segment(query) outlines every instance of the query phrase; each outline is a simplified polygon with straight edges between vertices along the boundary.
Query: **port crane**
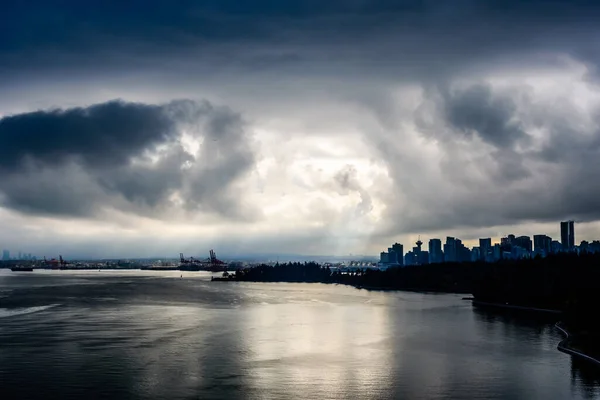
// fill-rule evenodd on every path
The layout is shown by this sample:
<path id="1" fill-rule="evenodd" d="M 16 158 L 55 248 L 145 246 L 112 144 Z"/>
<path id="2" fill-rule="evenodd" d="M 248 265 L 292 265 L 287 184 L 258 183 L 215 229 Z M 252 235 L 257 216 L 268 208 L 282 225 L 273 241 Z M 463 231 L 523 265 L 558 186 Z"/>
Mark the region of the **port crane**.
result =
<path id="1" fill-rule="evenodd" d="M 52 258 L 49 260 L 46 259 L 46 256 L 44 256 L 44 262 L 41 267 L 52 269 L 59 269 L 64 266 L 70 263 L 66 262 L 68 261 L 63 260 L 62 256 L 58 256 L 58 261 L 56 258 Z"/>
<path id="2" fill-rule="evenodd" d="M 186 259 L 182 253 L 180 253 L 180 263 L 179 270 L 198 271 L 202 270 L 216 272 L 226 271 L 227 267 L 227 263 L 223 261 L 218 259 L 215 252 L 211 249 L 209 253 L 209 258 L 205 259 L 196 259 L 192 257 Z"/>
<path id="3" fill-rule="evenodd" d="M 48 269 L 64 269 L 67 265 L 71 264 L 70 263 L 64 260 L 62 256 L 63 255 L 59 255 L 59 259 L 53 258 L 49 260 L 47 260 L 45 256 L 43 262 L 42 267 Z"/>

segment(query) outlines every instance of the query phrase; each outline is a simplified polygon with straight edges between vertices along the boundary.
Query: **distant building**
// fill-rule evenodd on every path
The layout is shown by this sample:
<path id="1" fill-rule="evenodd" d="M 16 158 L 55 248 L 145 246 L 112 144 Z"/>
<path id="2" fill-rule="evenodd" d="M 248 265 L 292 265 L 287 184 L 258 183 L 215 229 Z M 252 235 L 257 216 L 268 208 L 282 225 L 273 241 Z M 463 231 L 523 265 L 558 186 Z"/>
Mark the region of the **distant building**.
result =
<path id="1" fill-rule="evenodd" d="M 458 261 L 457 252 L 457 246 L 456 239 L 453 237 L 447 237 L 446 242 L 443 247 L 444 255 L 444 261 L 447 262 L 456 262 Z"/>
<path id="2" fill-rule="evenodd" d="M 425 265 L 429 264 L 429 252 L 427 251 L 421 251 L 418 256 L 417 259 L 418 264 L 421 265 Z"/>
<path id="3" fill-rule="evenodd" d="M 494 244 L 492 252 L 493 254 L 493 261 L 500 261 L 498 260 L 502 259 L 502 248 L 500 244 L 496 243 L 497 244 Z"/>
<path id="4" fill-rule="evenodd" d="M 518 245 L 513 245 L 510 253 L 512 259 L 521 259 L 530 257 L 530 252 L 525 248 Z"/>
<path id="5" fill-rule="evenodd" d="M 398 243 L 394 243 L 391 248 L 394 253 L 394 260 L 389 262 L 400 266 L 404 265 L 404 256 L 403 258 L 404 253 L 403 249 L 403 245 Z"/>
<path id="6" fill-rule="evenodd" d="M 549 236 L 540 234 L 541 235 L 534 235 L 533 238 L 534 250 L 535 254 L 544 257 L 552 253 L 552 240 Z"/>
<path id="7" fill-rule="evenodd" d="M 408 266 L 417 265 L 417 259 L 416 254 L 412 251 L 408 251 L 410 252 L 407 252 L 404 258 L 404 262 L 405 266 Z"/>
<path id="8" fill-rule="evenodd" d="M 520 237 L 516 237 L 513 241 L 513 245 L 519 246 L 520 247 L 524 249 L 529 253 L 533 252 L 532 251 L 532 242 L 530 237 L 528 236 L 518 236 Z"/>
<path id="9" fill-rule="evenodd" d="M 442 249 L 442 244 L 440 239 L 435 239 L 435 238 L 429 240 L 429 262 L 432 263 L 440 263 L 444 261 L 444 259 Z"/>
<path id="10" fill-rule="evenodd" d="M 389 247 L 387 252 L 388 254 L 388 263 L 393 264 L 395 264 L 397 260 L 397 255 L 396 255 L 394 250 L 390 247 Z"/>
<path id="11" fill-rule="evenodd" d="M 551 244 L 551 252 L 554 253 L 559 253 L 562 249 L 562 245 L 559 241 L 553 240 Z"/>
<path id="12" fill-rule="evenodd" d="M 482 259 L 480 249 L 480 247 L 473 247 L 471 251 L 471 261 L 474 262 L 479 261 Z"/>
<path id="13" fill-rule="evenodd" d="M 413 255 L 415 264 L 420 265 L 424 265 L 429 263 L 429 253 L 425 251 L 422 250 L 422 246 L 423 242 L 419 238 L 417 242 L 415 243 L 416 245 L 412 250 Z"/>
<path id="14" fill-rule="evenodd" d="M 400 266 L 404 264 L 403 259 L 403 248 L 402 244 L 396 243 L 389 247 L 387 252 L 380 252 L 380 264 L 387 264 L 396 266 Z"/>
<path id="15" fill-rule="evenodd" d="M 573 251 L 575 246 L 574 221 L 564 221 L 560 223 L 561 231 L 561 242 L 563 251 Z"/>
<path id="16" fill-rule="evenodd" d="M 456 245 L 457 262 L 470 262 L 471 260 L 471 251 L 465 246 L 464 245 L 460 239 L 455 239 Z"/>
<path id="17" fill-rule="evenodd" d="M 389 259 L 388 256 L 389 256 L 387 252 L 381 252 L 380 255 L 380 262 L 383 264 L 387 264 Z"/>
<path id="18" fill-rule="evenodd" d="M 491 238 L 480 238 L 479 241 L 479 248 L 480 260 L 487 261 L 489 260 L 492 246 L 491 242 Z"/>
<path id="19" fill-rule="evenodd" d="M 515 239 L 515 235 L 511 234 L 510 234 L 506 237 L 501 238 L 501 240 L 500 245 L 503 252 L 510 252 L 512 246 Z"/>
<path id="20" fill-rule="evenodd" d="M 10 260 L 10 251 L 8 250 L 3 250 L 3 254 L 2 258 L 5 262 L 6 261 Z"/>

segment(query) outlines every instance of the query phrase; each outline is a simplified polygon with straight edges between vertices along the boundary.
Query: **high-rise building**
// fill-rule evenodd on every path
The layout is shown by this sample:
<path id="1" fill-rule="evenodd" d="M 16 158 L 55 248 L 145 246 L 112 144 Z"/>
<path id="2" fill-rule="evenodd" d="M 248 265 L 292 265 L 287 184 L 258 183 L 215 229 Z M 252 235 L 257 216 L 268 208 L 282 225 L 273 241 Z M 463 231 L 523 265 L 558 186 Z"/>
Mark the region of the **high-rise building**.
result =
<path id="1" fill-rule="evenodd" d="M 443 247 L 444 247 L 444 258 L 445 262 L 456 262 L 458 261 L 457 254 L 457 246 L 456 239 L 453 237 L 447 237 L 446 242 Z"/>
<path id="2" fill-rule="evenodd" d="M 512 246 L 515 239 L 515 235 L 511 234 L 508 235 L 508 236 L 501 238 L 500 246 L 503 253 L 506 252 L 510 252 Z"/>
<path id="3" fill-rule="evenodd" d="M 380 262 L 383 264 L 387 264 L 389 260 L 388 256 L 389 256 L 387 252 L 381 252 L 380 255 Z"/>
<path id="4" fill-rule="evenodd" d="M 457 261 L 460 262 L 470 262 L 471 260 L 471 251 L 465 246 L 464 245 L 460 239 L 456 239 L 456 247 Z"/>
<path id="5" fill-rule="evenodd" d="M 395 264 L 397 260 L 397 255 L 396 255 L 394 250 L 390 247 L 389 247 L 387 252 L 388 254 L 388 263 L 392 264 L 393 263 Z"/>
<path id="6" fill-rule="evenodd" d="M 494 261 L 498 261 L 502 258 L 503 250 L 502 252 L 502 247 L 500 244 L 496 243 L 497 244 L 494 244 L 492 252 L 493 254 L 493 259 Z"/>
<path id="7" fill-rule="evenodd" d="M 532 252 L 532 242 L 530 237 L 528 236 L 518 236 L 520 237 L 516 237 L 513 241 L 513 244 L 522 248 L 527 252 L 530 253 Z"/>
<path id="8" fill-rule="evenodd" d="M 569 247 L 570 249 L 574 249 L 575 247 L 575 238 L 574 225 L 574 221 L 569 221 Z"/>
<path id="9" fill-rule="evenodd" d="M 393 263 L 401 266 L 404 265 L 404 258 L 403 245 L 398 243 L 394 243 L 391 248 L 394 253 L 394 261 Z"/>
<path id="10" fill-rule="evenodd" d="M 492 248 L 491 239 L 492 238 L 480 238 L 479 241 L 479 247 L 480 259 L 484 261 L 488 261 L 491 255 Z"/>
<path id="11" fill-rule="evenodd" d="M 560 222 L 561 240 L 562 250 L 566 251 L 568 247 L 569 229 L 567 220 L 562 222 Z"/>
<path id="12" fill-rule="evenodd" d="M 559 253 L 562 249 L 562 245 L 559 241 L 555 240 L 554 239 L 551 243 L 551 252 L 554 253 Z"/>
<path id="13" fill-rule="evenodd" d="M 429 252 L 427 251 L 421 251 L 418 256 L 418 260 L 417 260 L 419 265 L 425 265 L 429 264 Z"/>
<path id="14" fill-rule="evenodd" d="M 439 263 L 443 262 L 442 244 L 440 239 L 433 238 L 435 239 L 429 239 L 429 262 L 432 263 Z"/>
<path id="15" fill-rule="evenodd" d="M 533 238 L 534 252 L 538 255 L 544 257 L 551 253 L 552 253 L 552 240 L 549 236 L 540 234 L 541 235 L 534 235 Z"/>
<path id="16" fill-rule="evenodd" d="M 561 231 L 561 242 L 563 251 L 573 251 L 575 246 L 574 221 L 564 221 L 560 223 Z"/>
<path id="17" fill-rule="evenodd" d="M 418 262 L 416 254 L 412 251 L 408 251 L 410 252 L 407 252 L 404 258 L 404 262 L 406 266 L 417 265 Z"/>
<path id="18" fill-rule="evenodd" d="M 471 251 L 471 261 L 474 262 L 480 261 L 481 259 L 480 247 L 473 247 Z"/>
<path id="19" fill-rule="evenodd" d="M 527 249 L 519 245 L 513 245 L 511 249 L 511 258 L 514 259 L 521 259 L 530 257 L 530 252 L 527 251 Z"/>
<path id="20" fill-rule="evenodd" d="M 2 259 L 5 261 L 10 260 L 10 251 L 8 250 L 3 250 L 3 255 Z"/>

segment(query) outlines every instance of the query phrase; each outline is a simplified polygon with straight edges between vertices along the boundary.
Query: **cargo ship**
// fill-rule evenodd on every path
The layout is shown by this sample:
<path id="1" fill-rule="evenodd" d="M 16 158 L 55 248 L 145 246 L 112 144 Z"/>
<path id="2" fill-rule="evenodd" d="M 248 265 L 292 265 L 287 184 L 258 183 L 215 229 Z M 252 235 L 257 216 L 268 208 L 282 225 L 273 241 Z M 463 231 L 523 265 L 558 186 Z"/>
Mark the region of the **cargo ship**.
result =
<path id="1" fill-rule="evenodd" d="M 149 266 L 144 266 L 140 267 L 140 270 L 161 271 L 174 271 L 178 270 L 178 267 L 174 266 L 155 266 L 151 265 Z"/>
<path id="2" fill-rule="evenodd" d="M 16 267 L 11 267 L 11 271 L 18 272 L 31 272 L 33 271 L 33 267 L 15 266 Z"/>

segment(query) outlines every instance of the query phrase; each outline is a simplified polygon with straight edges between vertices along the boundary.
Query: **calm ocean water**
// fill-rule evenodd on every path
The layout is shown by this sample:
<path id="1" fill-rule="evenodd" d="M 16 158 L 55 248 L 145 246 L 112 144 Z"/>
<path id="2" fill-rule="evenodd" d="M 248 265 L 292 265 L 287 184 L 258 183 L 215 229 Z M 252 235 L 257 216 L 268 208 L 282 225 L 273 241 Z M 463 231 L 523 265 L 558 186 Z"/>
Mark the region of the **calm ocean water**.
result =
<path id="1" fill-rule="evenodd" d="M 600 395 L 600 369 L 555 350 L 562 337 L 553 326 L 553 319 L 478 310 L 458 295 L 439 295 L 402 292 L 371 292 L 343 286 L 312 284 L 210 283 L 210 274 L 194 272 L 182 273 L 137 271 L 123 272 L 99 272 L 45 271 L 21 274 L 0 269 L 0 398 L 41 399 L 121 398 L 126 399 L 237 399 L 303 399 L 467 399 L 574 399 L 595 398 Z"/>

